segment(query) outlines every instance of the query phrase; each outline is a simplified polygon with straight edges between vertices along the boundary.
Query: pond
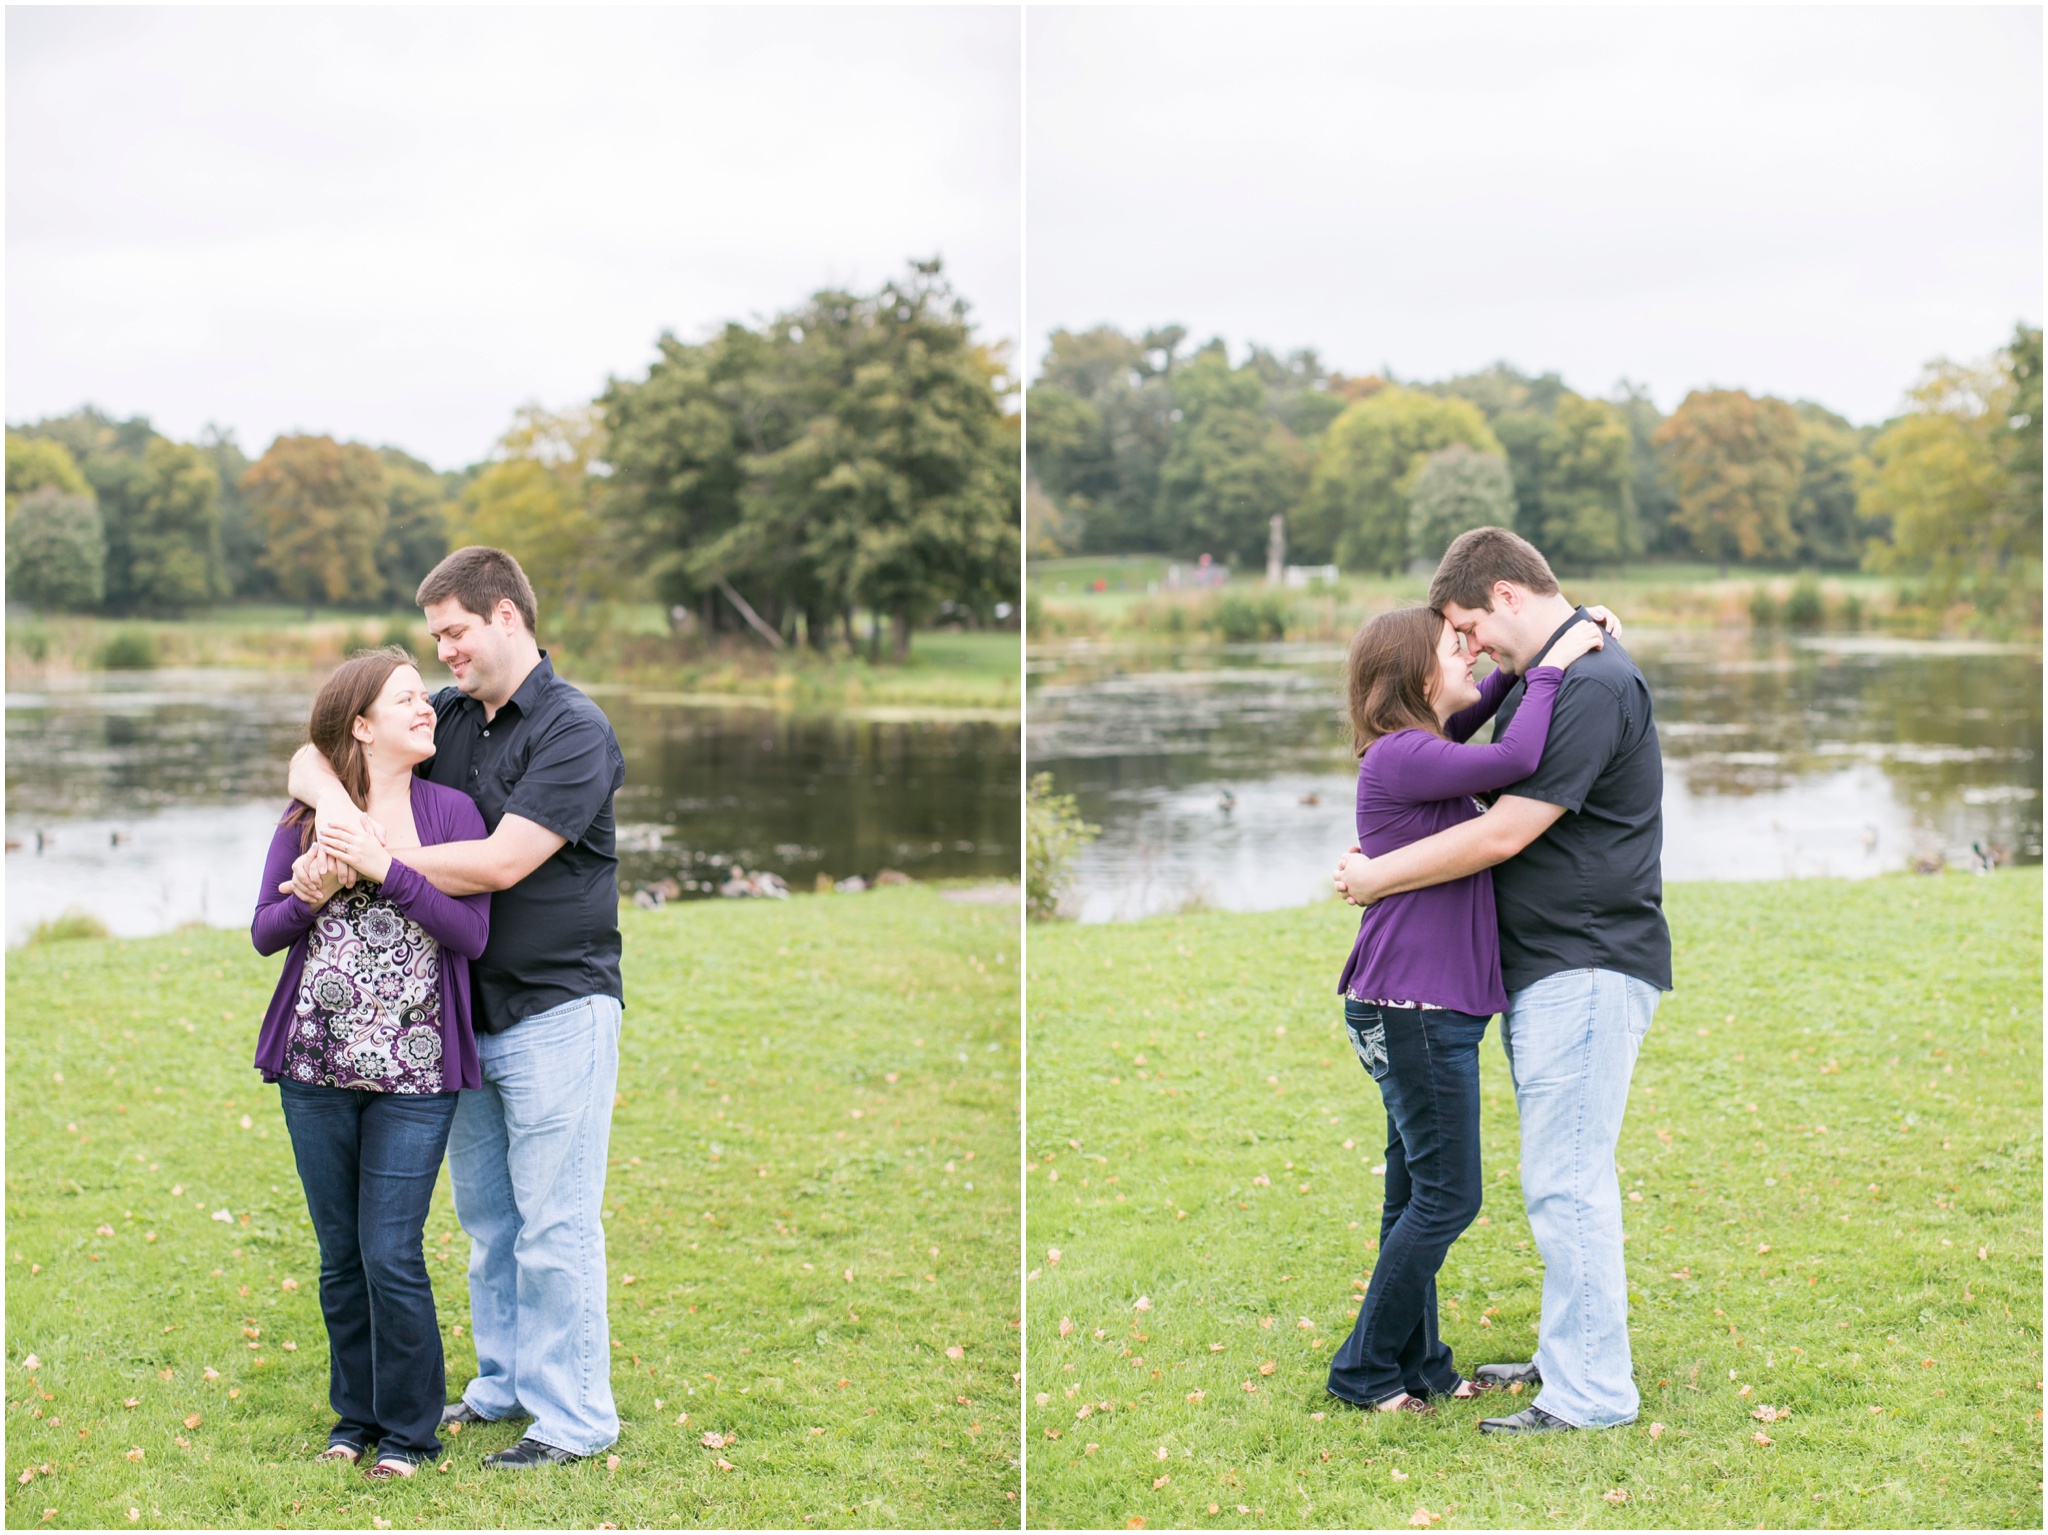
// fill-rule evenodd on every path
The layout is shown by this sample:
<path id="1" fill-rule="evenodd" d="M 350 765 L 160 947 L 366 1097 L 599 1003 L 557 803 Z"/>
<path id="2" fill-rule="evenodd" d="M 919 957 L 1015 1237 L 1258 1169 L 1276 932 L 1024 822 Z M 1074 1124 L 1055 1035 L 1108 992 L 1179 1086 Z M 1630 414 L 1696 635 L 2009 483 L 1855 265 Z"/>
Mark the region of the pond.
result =
<path id="1" fill-rule="evenodd" d="M 2041 862 L 2042 668 L 2038 649 L 1985 644 L 1638 629 L 1625 640 L 1652 687 L 1666 771 L 1664 876 L 1671 881 L 1870 875 L 1940 860 L 1965 867 L 1979 845 L 2000 861 Z M 1169 652 L 1082 645 L 1033 652 L 1029 667 L 1027 752 L 1032 772 L 1048 771 L 1102 834 L 1081 856 L 1066 905 L 1083 921 L 1117 920 L 1196 906 L 1262 910 L 1330 897 L 1329 871 L 1351 839 L 1354 774 L 1340 692 L 1342 647 L 1278 644 Z"/>
<path id="2" fill-rule="evenodd" d="M 168 931 L 188 921 L 233 927 L 247 923 L 272 827 L 283 806 L 285 763 L 301 741 L 318 677 L 212 669 L 93 674 L 7 694 L 7 942 L 20 943 L 37 924 L 71 908 L 89 912 L 126 937 Z M 892 868 L 919 879 L 965 877 L 1015 881 L 1018 869 L 1020 734 L 1015 724 L 987 719 L 805 713 L 677 701 L 671 696 L 606 691 L 599 696 L 626 754 L 627 782 L 616 803 L 624 891 L 670 879 L 690 898 L 711 895 L 733 864 L 776 873 L 797 889 Z"/>

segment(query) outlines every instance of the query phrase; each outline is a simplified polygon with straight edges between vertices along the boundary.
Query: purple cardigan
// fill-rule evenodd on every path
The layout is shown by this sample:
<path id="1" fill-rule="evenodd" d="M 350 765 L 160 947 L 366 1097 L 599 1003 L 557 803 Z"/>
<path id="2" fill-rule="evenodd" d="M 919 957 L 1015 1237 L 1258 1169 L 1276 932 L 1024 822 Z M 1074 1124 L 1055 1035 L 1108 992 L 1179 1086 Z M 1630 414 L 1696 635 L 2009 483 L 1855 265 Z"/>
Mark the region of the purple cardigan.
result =
<path id="1" fill-rule="evenodd" d="M 400 910 L 440 944 L 443 953 L 439 968 L 440 1018 L 444 1091 L 480 1087 L 480 1070 L 472 1027 L 469 963 L 483 951 L 488 936 L 491 898 L 488 893 L 456 898 L 440 893 L 423 875 L 405 866 L 399 849 L 382 888 Z M 279 825 L 272 839 L 251 931 L 254 948 L 263 956 L 290 949 L 259 1035 L 254 1063 L 266 1082 L 279 1079 L 315 912 L 295 896 L 279 893 L 278 887 L 290 880 L 292 865 L 300 853 L 298 825 Z M 421 846 L 483 838 L 488 834 L 476 803 L 463 793 L 415 776 L 409 797 Z"/>
<path id="2" fill-rule="evenodd" d="M 1512 785 L 1534 772 L 1545 747 L 1552 709 L 1564 671 L 1554 666 L 1530 668 L 1525 699 L 1499 742 L 1477 746 L 1463 743 L 1493 715 L 1518 678 L 1496 668 L 1480 685 L 1481 700 L 1445 722 L 1446 739 L 1419 728 L 1399 731 L 1374 741 L 1360 763 L 1355 820 L 1360 848 L 1374 858 L 1480 815 L 1471 795 Z M 1384 898 L 1367 909 L 1338 987 L 1348 996 L 1417 1002 L 1486 1017 L 1506 1010 L 1490 869 L 1472 875 Z"/>

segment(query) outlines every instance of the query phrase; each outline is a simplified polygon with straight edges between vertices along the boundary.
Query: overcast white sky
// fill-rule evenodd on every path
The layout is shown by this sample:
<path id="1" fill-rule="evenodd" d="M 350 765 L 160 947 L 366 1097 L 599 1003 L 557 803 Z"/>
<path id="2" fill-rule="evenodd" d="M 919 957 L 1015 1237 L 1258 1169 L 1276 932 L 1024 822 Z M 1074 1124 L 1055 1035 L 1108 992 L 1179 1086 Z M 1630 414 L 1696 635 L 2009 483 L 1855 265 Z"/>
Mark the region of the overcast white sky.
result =
<path id="1" fill-rule="evenodd" d="M 90 402 L 188 438 L 210 420 L 234 428 L 253 456 L 279 432 L 303 430 L 404 447 L 443 468 L 482 458 L 523 401 L 560 406 L 590 398 L 610 376 L 643 373 L 662 328 L 692 339 L 723 320 L 774 312 L 829 284 L 876 284 L 912 258 L 941 254 L 989 340 L 1020 335 L 1018 11 L 1011 9 L 143 9 L 10 7 L 7 12 L 7 420 L 24 421 Z"/>
<path id="2" fill-rule="evenodd" d="M 1442 8 L 1387 9 L 1041 9 L 1027 14 L 1027 369 L 1035 374 L 1051 329 L 1181 322 L 1199 339 L 1316 347 L 1332 367 L 1429 380 L 1506 359 L 1531 372 L 1558 370 L 1579 391 L 1603 395 L 1624 375 L 1646 383 L 1667 411 L 1692 387 L 1720 386 L 1815 399 L 1861 422 L 1885 418 L 1932 355 L 1981 356 L 2042 315 L 2042 40 L 2040 8 Z"/>

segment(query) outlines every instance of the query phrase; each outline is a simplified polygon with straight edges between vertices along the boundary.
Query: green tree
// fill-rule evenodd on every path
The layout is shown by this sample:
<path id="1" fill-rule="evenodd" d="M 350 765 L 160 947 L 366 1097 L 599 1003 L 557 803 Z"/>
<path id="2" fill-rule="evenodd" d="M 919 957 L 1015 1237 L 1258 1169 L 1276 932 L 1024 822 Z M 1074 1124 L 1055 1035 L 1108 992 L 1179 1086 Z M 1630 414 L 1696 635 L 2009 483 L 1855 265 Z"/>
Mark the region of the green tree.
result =
<path id="1" fill-rule="evenodd" d="M 264 529 L 263 564 L 286 599 L 305 604 L 309 612 L 317 603 L 371 605 L 381 601 L 386 587 L 375 558 L 388 520 L 385 471 L 376 453 L 357 443 L 342 444 L 327 436 L 280 436 L 246 475 L 242 486 Z"/>
<path id="2" fill-rule="evenodd" d="M 1331 556 L 1346 569 L 1398 570 L 1410 559 L 1408 516 L 1410 494 L 1430 455 L 1458 443 L 1484 454 L 1502 455 L 1503 449 L 1477 408 L 1463 399 L 1448 399 L 1401 387 L 1387 387 L 1346 407 L 1325 432 L 1301 515 L 1293 532 L 1294 546 L 1308 559 Z"/>
<path id="3" fill-rule="evenodd" d="M 1228 561 L 1249 564 L 1262 560 L 1273 514 L 1291 514 L 1305 489 L 1307 461 L 1295 436 L 1267 414 L 1267 388 L 1253 365 L 1233 371 L 1221 344 L 1215 342 L 1180 368 L 1173 387 L 1178 414 L 1159 475 L 1160 505 L 1157 522 L 1174 552 L 1191 555 L 1207 552 Z"/>
<path id="4" fill-rule="evenodd" d="M 1683 534 L 1675 527 L 1678 502 L 1665 460 L 1656 445 L 1655 435 L 1665 418 L 1644 386 L 1624 379 L 1617 384 L 1611 402 L 1628 426 L 1631 438 L 1631 492 L 1639 540 L 1645 553 L 1665 553 L 1676 549 Z"/>
<path id="5" fill-rule="evenodd" d="M 43 483 L 16 500 L 10 491 L 7 521 L 6 576 L 8 599 L 48 608 L 86 610 L 98 606 L 104 594 L 105 546 L 98 504 L 88 490 L 68 491 L 56 483 Z"/>
<path id="6" fill-rule="evenodd" d="M 1114 505 L 1119 483 L 1104 420 L 1095 406 L 1055 385 L 1040 382 L 1029 390 L 1027 445 L 1033 552 L 1046 555 L 1079 553 L 1087 545 L 1097 504 Z"/>
<path id="7" fill-rule="evenodd" d="M 263 530 L 242 489 L 242 481 L 251 463 L 231 430 L 209 423 L 196 445 L 211 461 L 221 485 L 221 514 L 222 583 L 227 596 L 254 597 L 273 594 L 269 574 L 262 568 Z"/>
<path id="8" fill-rule="evenodd" d="M 2022 503 L 2014 491 L 2013 421 L 2030 413 L 2020 409 L 2027 360 L 2008 351 L 1983 366 L 1931 363 L 1911 397 L 1912 407 L 1872 441 L 1859 504 L 1864 516 L 1887 530 L 1870 548 L 1868 562 L 1875 569 L 1924 581 L 1929 595 L 1940 602 L 1967 596 L 1985 611 L 2013 614 L 2039 602 L 2041 506 Z"/>
<path id="9" fill-rule="evenodd" d="M 1459 534 L 1480 526 L 1512 526 L 1514 515 L 1514 488 L 1506 461 L 1501 455 L 1481 453 L 1461 443 L 1429 455 L 1415 478 L 1409 497 L 1409 548 L 1414 559 L 1436 562 Z"/>
<path id="10" fill-rule="evenodd" d="M 1800 426 L 1801 474 L 1790 518 L 1802 564 L 1853 568 L 1861 559 L 1867 535 L 1857 509 L 1859 475 L 1863 458 L 1863 435 L 1842 417 L 1812 402 L 1798 402 L 1793 407 Z"/>
<path id="11" fill-rule="evenodd" d="M 121 459 L 107 465 L 99 496 L 107 548 L 107 601 L 116 608 L 166 612 L 181 611 L 226 595 L 220 536 L 221 508 L 218 475 L 211 460 L 203 450 L 155 436 L 144 449 L 139 460 Z"/>
<path id="12" fill-rule="evenodd" d="M 1171 542 L 1156 521 L 1161 506 L 1160 473 L 1170 445 L 1175 407 L 1174 379 L 1187 333 L 1184 327 L 1169 324 L 1131 337 L 1107 325 L 1082 332 L 1055 331 L 1030 398 L 1033 478 L 1062 514 L 1078 518 L 1084 550 L 1106 552 L 1168 548 Z M 1061 409 L 1060 395 L 1088 406 L 1100 425 L 1095 432 L 1045 441 L 1037 436 L 1042 393 L 1049 413 Z"/>
<path id="13" fill-rule="evenodd" d="M 5 435 L 5 498 L 10 513 L 20 497 L 47 487 L 72 495 L 90 494 L 90 486 L 71 453 L 58 441 L 8 431 Z"/>
<path id="14" fill-rule="evenodd" d="M 1655 435 L 1669 466 L 1678 500 L 1677 523 L 1699 553 L 1718 561 L 1724 573 L 1731 561 L 1789 560 L 1798 550 L 1791 515 L 1803 468 L 1798 417 L 1786 402 L 1768 397 L 1759 399 L 1739 390 L 1692 391 Z"/>
<path id="15" fill-rule="evenodd" d="M 529 405 L 516 413 L 514 424 L 500 440 L 494 458 L 463 491 L 451 514 L 447 532 L 458 545 L 486 544 L 505 549 L 517 559 L 533 584 L 540 611 L 549 621 L 574 620 L 593 601 L 614 593 L 626 563 L 615 556 L 594 504 L 597 487 L 591 466 L 602 461 L 605 434 L 596 406 L 556 414 Z"/>
<path id="16" fill-rule="evenodd" d="M 1073 863 L 1083 848 L 1098 836 L 1100 828 L 1082 819 L 1073 796 L 1054 793 L 1052 774 L 1034 774 L 1028 785 L 1026 822 L 1025 897 L 1027 915 L 1036 920 L 1047 920 L 1057 916 L 1062 891 L 1071 878 Z"/>
<path id="17" fill-rule="evenodd" d="M 450 550 L 449 522 L 456 513 L 456 498 L 450 483 L 454 477 L 440 474 L 422 460 L 389 445 L 377 451 L 384 468 L 388 517 L 375 556 L 385 601 L 410 606 L 421 581 Z"/>
<path id="18" fill-rule="evenodd" d="M 1523 460 L 1511 459 L 1516 471 L 1516 529 L 1560 565 L 1585 568 L 1618 561 L 1640 550 L 1633 498 L 1632 438 L 1626 418 L 1614 406 L 1566 391 L 1559 396 L 1549 417 L 1518 413 L 1496 424 L 1506 442 L 1523 450 Z M 1534 431 L 1513 434 L 1509 427 L 1540 422 Z"/>

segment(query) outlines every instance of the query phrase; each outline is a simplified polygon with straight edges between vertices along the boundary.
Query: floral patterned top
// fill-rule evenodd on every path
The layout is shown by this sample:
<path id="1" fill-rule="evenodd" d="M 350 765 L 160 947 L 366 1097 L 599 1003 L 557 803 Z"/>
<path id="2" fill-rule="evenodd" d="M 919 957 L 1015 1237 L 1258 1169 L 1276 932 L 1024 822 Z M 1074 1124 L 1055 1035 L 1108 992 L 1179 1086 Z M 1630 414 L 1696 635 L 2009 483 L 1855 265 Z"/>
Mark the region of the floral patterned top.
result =
<path id="1" fill-rule="evenodd" d="M 427 1095 L 443 1091 L 439 943 L 403 913 L 379 885 L 366 882 L 338 893 L 313 918 L 281 1074 L 299 1083 L 347 1089 Z"/>

